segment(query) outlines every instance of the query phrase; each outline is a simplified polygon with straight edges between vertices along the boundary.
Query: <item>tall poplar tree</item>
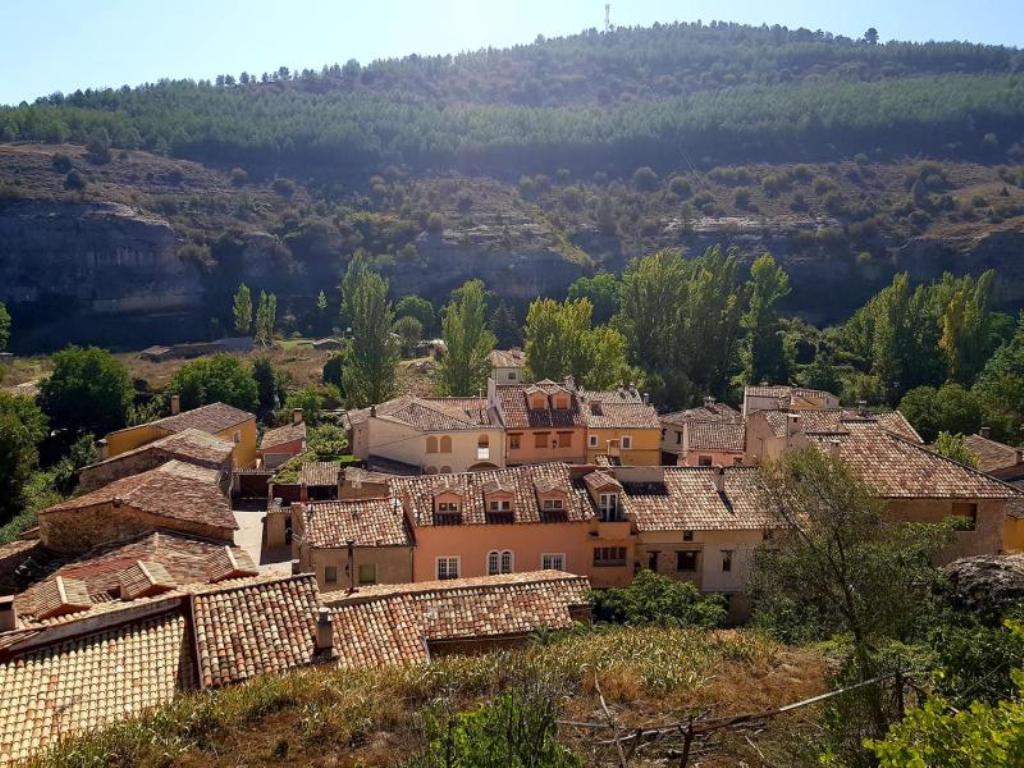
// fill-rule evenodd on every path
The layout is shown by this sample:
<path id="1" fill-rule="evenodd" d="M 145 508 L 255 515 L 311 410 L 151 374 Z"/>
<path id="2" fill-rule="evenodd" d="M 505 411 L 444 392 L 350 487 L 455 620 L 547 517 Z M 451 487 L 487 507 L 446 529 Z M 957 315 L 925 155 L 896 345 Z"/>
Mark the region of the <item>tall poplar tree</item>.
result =
<path id="1" fill-rule="evenodd" d="M 234 327 L 236 332 L 240 335 L 244 336 L 249 334 L 252 326 L 252 317 L 253 313 L 251 293 L 249 288 L 245 283 L 241 283 L 235 296 L 233 305 Z"/>
<path id="2" fill-rule="evenodd" d="M 452 293 L 452 299 L 442 312 L 442 335 L 446 345 L 446 352 L 437 371 L 437 387 L 440 394 L 451 396 L 472 396 L 480 393 L 484 390 L 490 369 L 489 355 L 496 345 L 496 336 L 486 327 L 485 284 L 479 280 L 469 280 Z"/>
<path id="3" fill-rule="evenodd" d="M 789 293 L 789 279 L 782 267 L 778 265 L 770 254 L 765 253 L 754 262 L 751 271 L 749 307 L 742 320 L 747 336 L 743 351 L 744 377 L 747 383 L 766 381 L 773 383 L 785 383 L 788 379 L 788 370 L 783 341 L 778 302 Z"/>
<path id="4" fill-rule="evenodd" d="M 387 300 L 388 284 L 385 279 L 354 259 L 343 281 L 346 312 L 350 312 L 352 335 L 351 351 L 342 375 L 344 387 L 350 407 L 363 407 L 384 401 L 393 396 L 396 388 L 396 368 L 399 358 L 399 343 L 392 334 L 394 315 L 391 303 Z"/>

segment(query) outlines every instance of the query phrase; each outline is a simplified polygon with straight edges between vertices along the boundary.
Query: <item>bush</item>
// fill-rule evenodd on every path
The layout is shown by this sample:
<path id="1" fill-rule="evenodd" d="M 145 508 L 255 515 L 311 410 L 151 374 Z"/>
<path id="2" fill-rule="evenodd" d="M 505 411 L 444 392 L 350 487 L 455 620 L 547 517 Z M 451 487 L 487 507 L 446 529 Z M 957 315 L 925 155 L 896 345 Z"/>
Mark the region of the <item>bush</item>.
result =
<path id="1" fill-rule="evenodd" d="M 324 365 L 322 371 L 322 380 L 324 384 L 331 384 L 340 388 L 342 385 L 342 375 L 346 355 L 342 352 L 336 352 L 330 356 Z"/>
<path id="2" fill-rule="evenodd" d="M 428 215 L 426 226 L 427 231 L 433 234 L 440 234 L 444 231 L 445 222 L 443 216 L 439 213 L 435 212 Z"/>
<path id="3" fill-rule="evenodd" d="M 51 163 L 52 167 L 56 172 L 66 174 L 72 170 L 72 163 L 71 159 L 67 154 L 61 153 L 55 153 L 52 157 Z"/>
<path id="4" fill-rule="evenodd" d="M 692 186 L 688 180 L 680 176 L 674 176 L 671 180 L 669 186 L 670 191 L 680 199 L 685 199 L 690 197 L 693 193 Z"/>
<path id="5" fill-rule="evenodd" d="M 734 205 L 739 210 L 751 210 L 751 190 L 745 187 L 740 187 L 735 190 L 734 195 Z"/>
<path id="6" fill-rule="evenodd" d="M 83 191 L 87 186 L 87 180 L 76 170 L 71 170 L 67 175 L 64 182 L 64 189 L 70 191 Z"/>
<path id="7" fill-rule="evenodd" d="M 651 167 L 644 166 L 637 169 L 634 173 L 632 179 L 633 185 L 638 189 L 645 191 L 652 191 L 658 188 L 658 176 Z"/>
<path id="8" fill-rule="evenodd" d="M 241 187 L 249 182 L 249 175 L 243 168 L 235 167 L 230 172 L 230 179 L 232 184 L 237 187 Z"/>
<path id="9" fill-rule="evenodd" d="M 650 625 L 669 627 L 684 627 L 691 626 L 709 628 L 723 626 L 727 617 L 725 598 L 717 595 L 703 595 L 695 585 L 689 582 L 678 582 L 645 569 L 640 571 L 629 587 L 593 591 L 592 598 L 595 617 L 601 621 L 641 626 Z"/>
<path id="10" fill-rule="evenodd" d="M 272 186 L 272 190 L 283 197 L 291 197 L 295 191 L 295 185 L 289 178 L 279 177 L 274 179 Z"/>

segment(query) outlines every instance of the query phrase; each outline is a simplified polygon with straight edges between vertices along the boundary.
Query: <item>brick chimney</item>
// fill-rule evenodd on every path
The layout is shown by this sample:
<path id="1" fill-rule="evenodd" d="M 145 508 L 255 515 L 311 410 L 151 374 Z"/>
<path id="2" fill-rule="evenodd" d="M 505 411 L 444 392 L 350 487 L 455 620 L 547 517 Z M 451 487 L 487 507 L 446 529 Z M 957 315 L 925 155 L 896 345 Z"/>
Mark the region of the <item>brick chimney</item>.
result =
<path id="1" fill-rule="evenodd" d="M 716 466 L 713 470 L 713 481 L 715 489 L 719 494 L 725 494 L 725 477 L 724 468 L 721 466 Z"/>
<path id="2" fill-rule="evenodd" d="M 17 628 L 17 614 L 13 595 L 0 596 L 0 632 L 12 631 Z"/>
<path id="3" fill-rule="evenodd" d="M 293 408 L 292 413 L 292 421 L 294 425 L 300 425 L 303 421 L 303 408 Z"/>
<path id="4" fill-rule="evenodd" d="M 170 400 L 170 405 L 171 415 L 179 415 L 181 408 L 180 395 L 176 394 L 172 394 Z"/>
<path id="5" fill-rule="evenodd" d="M 830 456 L 834 459 L 838 459 L 840 455 L 840 441 L 837 439 L 832 439 L 829 444 Z"/>
<path id="6" fill-rule="evenodd" d="M 316 652 L 320 654 L 329 654 L 333 649 L 333 628 L 330 611 L 328 608 L 321 606 L 317 612 L 315 643 Z"/>
<path id="7" fill-rule="evenodd" d="M 716 401 L 715 397 L 710 395 L 706 395 L 703 399 L 703 403 L 705 408 L 710 408 L 715 405 Z"/>
<path id="8" fill-rule="evenodd" d="M 981 426 L 979 430 L 979 435 L 984 438 L 990 439 L 991 435 L 991 428 L 988 426 Z"/>

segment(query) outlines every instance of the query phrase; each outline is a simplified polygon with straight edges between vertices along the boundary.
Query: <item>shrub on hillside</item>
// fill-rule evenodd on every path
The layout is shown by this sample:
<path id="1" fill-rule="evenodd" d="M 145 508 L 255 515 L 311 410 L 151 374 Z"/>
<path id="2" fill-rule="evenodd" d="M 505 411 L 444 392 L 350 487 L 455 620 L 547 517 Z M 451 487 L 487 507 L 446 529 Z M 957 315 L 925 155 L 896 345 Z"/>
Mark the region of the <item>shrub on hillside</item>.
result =
<path id="1" fill-rule="evenodd" d="M 708 628 L 723 626 L 727 613 L 725 600 L 719 595 L 703 595 L 695 585 L 689 582 L 679 582 L 645 569 L 640 571 L 629 587 L 593 591 L 592 599 L 595 618 L 600 621 L 628 624 L 636 626 L 651 625 L 671 627 L 683 627 L 690 626 Z"/>

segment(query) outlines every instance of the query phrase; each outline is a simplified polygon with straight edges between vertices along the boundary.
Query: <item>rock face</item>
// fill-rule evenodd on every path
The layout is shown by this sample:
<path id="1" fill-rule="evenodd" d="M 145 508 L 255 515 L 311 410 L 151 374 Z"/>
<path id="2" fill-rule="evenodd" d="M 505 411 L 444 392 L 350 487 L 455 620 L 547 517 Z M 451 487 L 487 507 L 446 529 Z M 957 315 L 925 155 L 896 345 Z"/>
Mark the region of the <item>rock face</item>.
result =
<path id="1" fill-rule="evenodd" d="M 1008 555 L 985 555 L 959 559 L 943 568 L 951 583 L 955 600 L 961 608 L 986 615 L 999 616 L 1010 606 L 1024 602 L 1024 554 Z"/>

